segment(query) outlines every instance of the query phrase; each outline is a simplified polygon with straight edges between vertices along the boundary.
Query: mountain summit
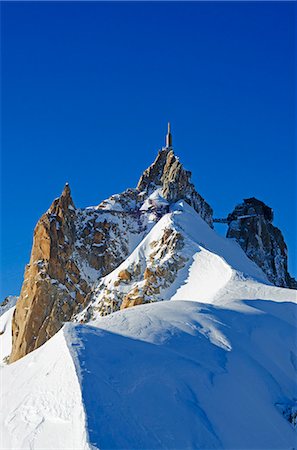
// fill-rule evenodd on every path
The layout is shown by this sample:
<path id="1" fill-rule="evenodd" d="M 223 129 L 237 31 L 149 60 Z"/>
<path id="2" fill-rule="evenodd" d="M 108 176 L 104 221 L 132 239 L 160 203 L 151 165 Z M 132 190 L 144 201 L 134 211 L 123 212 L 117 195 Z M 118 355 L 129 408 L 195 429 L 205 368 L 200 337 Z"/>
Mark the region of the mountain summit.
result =
<path id="1" fill-rule="evenodd" d="M 254 196 L 244 200 L 225 219 L 213 219 L 212 210 L 191 182 L 191 173 L 184 168 L 173 150 L 171 133 L 169 128 L 165 146 L 161 149 L 152 165 L 143 172 L 136 187 L 111 196 L 97 206 L 80 209 L 74 204 L 68 183 L 36 225 L 32 250 L 20 297 L 7 299 L 0 309 L 1 378 L 4 382 L 1 394 L 0 429 L 3 448 L 24 450 L 46 448 L 50 450 L 75 448 L 84 450 L 119 449 L 266 449 L 294 448 L 296 440 L 297 409 L 296 396 L 296 359 L 297 307 L 295 285 L 287 270 L 287 251 L 281 232 L 273 224 L 273 211 Z M 227 237 L 219 236 L 212 225 L 219 220 L 228 224 Z"/>
<path id="2" fill-rule="evenodd" d="M 213 242 L 220 240 L 215 250 L 216 257 L 221 261 L 219 265 L 211 266 L 207 278 L 201 280 L 201 286 L 208 282 L 216 293 L 219 286 L 231 276 L 229 269 L 223 269 L 227 263 L 231 269 L 264 282 L 286 287 L 294 287 L 294 281 L 287 272 L 287 257 L 285 244 L 281 232 L 271 225 L 272 216 L 267 217 L 269 209 L 254 202 L 238 206 L 229 217 L 228 237 L 236 238 L 244 252 L 230 240 L 218 238 L 213 229 L 213 210 L 196 190 L 191 181 L 191 172 L 186 171 L 173 150 L 171 133 L 169 127 L 165 146 L 159 151 L 155 161 L 142 173 L 136 188 L 128 189 L 122 193 L 113 195 L 96 206 L 83 209 L 76 208 L 71 196 L 70 187 L 66 184 L 61 196 L 55 200 L 47 212 L 41 217 L 36 226 L 30 261 L 26 268 L 25 278 L 13 318 L 12 328 L 13 340 L 10 362 L 15 361 L 40 346 L 59 331 L 65 322 L 72 320 L 88 320 L 96 314 L 106 315 L 121 308 L 168 299 L 175 295 L 186 281 L 185 274 L 191 271 L 194 255 L 203 239 L 198 237 L 192 242 L 191 235 L 199 229 L 211 237 L 206 239 L 206 250 L 211 251 Z M 229 263 L 231 245 L 238 257 Z M 197 274 L 198 279 L 206 269 L 204 262 Z M 263 232 L 260 239 L 255 233 L 255 227 Z M 188 223 L 183 221 L 182 217 L 189 217 Z M 214 284 L 211 280 L 212 276 L 218 281 Z"/>
<path id="3" fill-rule="evenodd" d="M 156 159 L 150 167 L 144 171 L 137 185 L 137 190 L 145 193 L 146 196 L 151 194 L 159 189 L 160 195 L 171 204 L 183 199 L 196 210 L 201 217 L 212 227 L 213 211 L 209 205 L 195 189 L 194 185 L 190 182 L 191 176 L 191 172 L 185 170 L 178 158 L 175 155 L 173 149 L 169 148 L 165 148 L 160 150 Z"/>

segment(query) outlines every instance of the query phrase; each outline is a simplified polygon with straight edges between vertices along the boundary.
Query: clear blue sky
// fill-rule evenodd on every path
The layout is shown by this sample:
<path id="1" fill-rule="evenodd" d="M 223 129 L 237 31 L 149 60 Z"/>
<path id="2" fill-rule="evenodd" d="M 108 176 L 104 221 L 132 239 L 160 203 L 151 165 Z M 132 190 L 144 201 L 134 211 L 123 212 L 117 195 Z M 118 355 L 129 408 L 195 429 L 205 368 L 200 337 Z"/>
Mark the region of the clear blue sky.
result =
<path id="1" fill-rule="evenodd" d="M 2 250 L 2 296 L 19 293 L 25 264 L 29 261 L 34 226 L 41 215 L 61 192 L 66 181 L 70 183 L 75 204 L 81 207 L 97 204 L 110 195 L 136 185 L 139 175 L 152 161 L 163 144 L 167 121 L 171 120 L 175 150 L 187 169 L 191 170 L 196 188 L 214 208 L 215 216 L 226 216 L 242 198 L 256 196 L 275 210 L 275 223 L 283 232 L 289 248 L 290 270 L 296 276 L 295 253 L 296 214 L 294 116 L 294 3 L 277 2 L 183 3 L 152 3 L 1 2 L 2 38 Z"/>

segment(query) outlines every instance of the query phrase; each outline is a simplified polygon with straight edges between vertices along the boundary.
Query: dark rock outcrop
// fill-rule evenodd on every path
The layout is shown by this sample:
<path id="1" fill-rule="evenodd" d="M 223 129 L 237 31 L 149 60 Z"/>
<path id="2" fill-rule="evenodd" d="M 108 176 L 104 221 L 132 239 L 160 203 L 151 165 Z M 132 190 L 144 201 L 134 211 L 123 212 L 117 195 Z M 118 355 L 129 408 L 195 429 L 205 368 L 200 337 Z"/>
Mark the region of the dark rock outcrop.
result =
<path id="1" fill-rule="evenodd" d="M 242 204 L 237 205 L 232 213 L 228 217 L 229 226 L 226 237 L 235 238 L 247 255 L 251 259 L 263 270 L 270 282 L 277 286 L 296 289 L 297 285 L 296 280 L 289 275 L 287 264 L 287 247 L 282 234 L 280 230 L 272 224 L 273 218 L 273 210 L 261 201 L 255 198 L 244 199 Z"/>

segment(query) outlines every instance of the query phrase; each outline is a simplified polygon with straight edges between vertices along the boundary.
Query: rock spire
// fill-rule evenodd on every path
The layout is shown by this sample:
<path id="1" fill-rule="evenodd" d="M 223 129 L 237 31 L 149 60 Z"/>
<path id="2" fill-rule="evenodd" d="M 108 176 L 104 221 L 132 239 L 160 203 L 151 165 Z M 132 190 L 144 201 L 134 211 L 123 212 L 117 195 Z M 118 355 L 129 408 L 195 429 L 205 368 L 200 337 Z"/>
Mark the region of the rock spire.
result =
<path id="1" fill-rule="evenodd" d="M 184 169 L 179 159 L 174 153 L 172 148 L 166 147 L 160 150 L 153 164 L 146 169 L 141 176 L 136 189 L 144 195 L 149 195 L 159 188 L 161 196 L 171 204 L 183 199 L 198 212 L 203 219 L 213 228 L 213 211 L 211 207 L 197 191 L 191 181 L 191 172 Z"/>
<path id="2" fill-rule="evenodd" d="M 232 213 L 227 218 L 229 225 L 227 233 L 227 237 L 236 239 L 249 258 L 253 260 L 264 272 L 272 283 L 277 286 L 296 289 L 297 285 L 296 280 L 289 275 L 287 264 L 287 247 L 281 231 L 272 224 L 273 218 L 273 210 L 263 202 L 253 197 L 244 200 L 241 204 L 237 205 Z"/>

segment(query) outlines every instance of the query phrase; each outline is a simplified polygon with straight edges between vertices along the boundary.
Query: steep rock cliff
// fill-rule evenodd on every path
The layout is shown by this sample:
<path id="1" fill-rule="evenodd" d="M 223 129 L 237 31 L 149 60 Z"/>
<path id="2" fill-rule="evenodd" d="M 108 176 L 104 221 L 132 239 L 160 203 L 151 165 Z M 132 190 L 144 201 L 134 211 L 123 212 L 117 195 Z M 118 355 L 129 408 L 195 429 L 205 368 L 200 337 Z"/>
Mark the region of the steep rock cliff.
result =
<path id="1" fill-rule="evenodd" d="M 287 247 L 282 234 L 280 230 L 272 224 L 273 218 L 273 213 L 272 209 L 256 198 L 250 198 L 244 200 L 242 204 L 237 205 L 232 213 L 228 217 L 229 226 L 226 237 L 235 238 L 245 252 L 264 272 L 272 283 L 277 286 L 296 289 L 297 285 L 296 280 L 289 275 L 287 264 Z"/>
<path id="2" fill-rule="evenodd" d="M 126 216 L 115 214 L 111 211 L 102 211 L 97 208 L 87 208 L 83 210 L 75 208 L 71 196 L 69 186 L 66 185 L 61 197 L 55 200 L 49 209 L 41 218 L 35 227 L 33 244 L 30 261 L 26 268 L 21 294 L 17 303 L 12 325 L 13 339 L 13 345 L 10 362 L 18 359 L 41 345 L 56 333 L 63 325 L 67 321 L 71 320 L 85 305 L 94 283 L 114 269 L 127 257 L 131 250 L 131 242 L 137 242 L 146 231 L 145 217 L 141 217 L 138 221 Z"/>

